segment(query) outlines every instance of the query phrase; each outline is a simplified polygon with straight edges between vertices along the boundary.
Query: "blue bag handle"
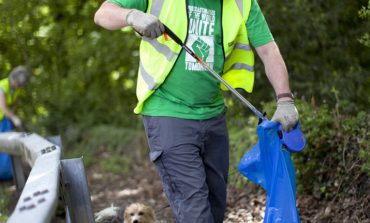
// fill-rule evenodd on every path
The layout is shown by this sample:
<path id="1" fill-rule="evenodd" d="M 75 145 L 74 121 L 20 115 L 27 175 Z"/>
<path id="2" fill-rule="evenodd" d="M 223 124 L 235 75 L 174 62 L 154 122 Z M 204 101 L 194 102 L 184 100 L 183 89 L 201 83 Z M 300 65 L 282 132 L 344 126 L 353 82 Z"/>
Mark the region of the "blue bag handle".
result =
<path id="1" fill-rule="evenodd" d="M 286 148 L 289 152 L 301 152 L 304 148 L 306 144 L 306 138 L 301 129 L 300 123 L 298 122 L 294 129 L 289 132 L 287 132 L 283 130 L 281 125 L 279 125 L 278 135 L 282 143 Z"/>

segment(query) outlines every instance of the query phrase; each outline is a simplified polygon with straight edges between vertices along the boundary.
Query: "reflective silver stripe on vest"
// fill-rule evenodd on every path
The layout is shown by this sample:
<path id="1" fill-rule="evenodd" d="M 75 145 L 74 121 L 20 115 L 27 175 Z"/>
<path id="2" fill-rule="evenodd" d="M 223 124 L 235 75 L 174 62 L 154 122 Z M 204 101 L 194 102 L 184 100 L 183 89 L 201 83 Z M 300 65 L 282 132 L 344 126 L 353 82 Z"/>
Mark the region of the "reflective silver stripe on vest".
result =
<path id="1" fill-rule="evenodd" d="M 238 49 L 242 50 L 249 51 L 251 50 L 251 46 L 249 44 L 237 43 L 234 45 L 234 49 Z M 230 54 L 226 57 L 226 61 L 230 58 L 231 54 Z"/>
<path id="2" fill-rule="evenodd" d="M 153 16 L 159 17 L 159 16 L 161 12 L 164 1 L 165 0 L 153 0 L 152 5 L 150 12 L 150 14 L 155 15 Z"/>
<path id="3" fill-rule="evenodd" d="M 234 47 L 234 48 L 238 49 L 247 50 L 245 51 L 250 51 L 251 49 L 250 45 L 248 44 L 236 43 Z"/>
<path id="4" fill-rule="evenodd" d="M 236 0 L 236 3 L 239 9 L 242 16 L 244 17 L 243 4 L 243 0 Z"/>
<path id="5" fill-rule="evenodd" d="M 162 54 L 166 57 L 168 61 L 171 61 L 174 57 L 178 55 L 177 53 L 172 51 L 169 47 L 157 41 L 159 40 L 155 39 L 151 39 L 144 37 L 142 39 L 147 42 L 151 44 L 158 52 Z M 159 17 L 160 14 L 164 3 L 164 0 L 153 0 L 150 12 L 153 15 L 157 17 Z"/>
<path id="6" fill-rule="evenodd" d="M 165 56 L 168 61 L 171 61 L 174 57 L 178 55 L 177 53 L 173 51 L 166 45 L 162 44 L 156 39 L 152 39 L 145 37 L 142 38 L 142 39 L 152 45 L 157 51 Z"/>
<path id="7" fill-rule="evenodd" d="M 246 64 L 238 63 L 236 63 L 232 65 L 228 70 L 223 73 L 225 73 L 229 72 L 231 70 L 247 70 L 251 72 L 254 72 L 254 67 Z"/>
<path id="8" fill-rule="evenodd" d="M 157 88 L 157 85 L 154 80 L 152 76 L 150 76 L 150 75 L 145 69 L 141 61 L 139 67 L 139 68 L 141 76 L 145 82 L 148 86 L 149 91 L 150 90 L 153 90 Z"/>

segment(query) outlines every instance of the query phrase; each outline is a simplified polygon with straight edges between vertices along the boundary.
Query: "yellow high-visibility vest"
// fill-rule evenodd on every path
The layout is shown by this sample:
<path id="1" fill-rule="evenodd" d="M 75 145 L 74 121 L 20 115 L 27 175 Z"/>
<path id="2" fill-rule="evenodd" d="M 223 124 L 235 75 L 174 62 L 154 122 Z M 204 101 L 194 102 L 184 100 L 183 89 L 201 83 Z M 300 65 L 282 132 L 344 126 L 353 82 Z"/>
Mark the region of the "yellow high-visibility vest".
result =
<path id="1" fill-rule="evenodd" d="M 12 95 L 11 90 L 11 89 L 8 77 L 4 79 L 0 80 L 0 91 L 1 89 L 4 93 L 6 98 L 6 105 L 9 107 L 11 107 L 15 102 L 19 94 L 19 89 L 15 89 Z M 0 111 L 0 119 L 1 121 L 4 117 L 4 113 L 1 109 Z"/>
<path id="2" fill-rule="evenodd" d="M 248 35 L 246 27 L 246 23 L 251 6 L 251 0 L 223 0 L 222 9 L 222 22 L 223 42 L 222 42 L 225 58 L 222 77 L 234 88 L 242 88 L 248 92 L 252 92 L 254 80 L 254 55 L 249 43 Z M 181 46 L 171 39 L 165 40 L 163 35 L 155 39 L 143 38 L 140 45 L 140 61 L 136 92 L 138 103 L 134 111 L 137 114 L 141 112 L 145 101 L 162 84 L 173 67 L 181 51 Z M 148 6 L 146 12 L 156 16 L 184 42 L 187 38 L 188 32 L 188 24 L 187 5 L 186 0 L 148 0 Z M 228 90 L 223 84 L 219 84 L 222 90 Z"/>

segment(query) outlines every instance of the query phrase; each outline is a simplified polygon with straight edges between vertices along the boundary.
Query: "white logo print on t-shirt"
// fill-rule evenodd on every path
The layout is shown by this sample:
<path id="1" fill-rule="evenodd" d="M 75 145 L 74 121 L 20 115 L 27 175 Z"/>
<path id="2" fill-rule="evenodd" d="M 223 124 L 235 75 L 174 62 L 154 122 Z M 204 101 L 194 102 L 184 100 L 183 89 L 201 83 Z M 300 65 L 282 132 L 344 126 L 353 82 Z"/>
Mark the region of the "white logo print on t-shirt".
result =
<path id="1" fill-rule="evenodd" d="M 188 6 L 189 18 L 189 25 L 187 45 L 189 47 L 211 67 L 213 67 L 214 59 L 214 36 L 215 14 L 215 10 L 211 10 L 204 8 L 192 6 Z M 192 71 L 201 71 L 205 70 L 193 57 L 186 53 L 185 62 L 185 69 Z"/>

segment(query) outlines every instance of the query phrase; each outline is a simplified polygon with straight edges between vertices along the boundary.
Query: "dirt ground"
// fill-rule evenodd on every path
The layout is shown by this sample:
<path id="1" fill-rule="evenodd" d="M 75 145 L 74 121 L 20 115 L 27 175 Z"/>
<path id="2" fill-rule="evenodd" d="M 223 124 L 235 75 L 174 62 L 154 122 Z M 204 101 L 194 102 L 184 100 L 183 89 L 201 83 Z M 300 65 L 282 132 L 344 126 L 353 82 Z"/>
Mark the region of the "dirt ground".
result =
<path id="1" fill-rule="evenodd" d="M 142 202 L 152 207 L 155 211 L 158 222 L 165 223 L 175 223 L 174 219 L 166 198 L 163 192 L 161 183 L 159 178 L 152 163 L 143 161 L 138 168 L 134 169 L 133 173 L 128 177 L 124 177 L 118 174 L 109 173 L 105 173 L 98 169 L 93 167 L 87 170 L 89 184 L 94 213 L 112 205 L 124 208 L 131 203 L 136 202 Z M 241 191 L 229 186 L 229 191 L 228 206 L 224 222 L 261 222 L 264 212 L 264 206 L 265 196 L 256 187 Z M 252 189 L 258 193 L 251 193 Z"/>
<path id="2" fill-rule="evenodd" d="M 112 204 L 116 206 L 124 207 L 133 202 L 142 202 L 154 208 L 158 222 L 167 223 L 173 223 L 174 219 L 163 191 L 160 181 L 153 164 L 148 161 L 142 161 L 132 172 L 130 176 L 124 177 L 120 174 L 106 173 L 92 167 L 87 170 L 89 184 L 94 211 L 96 212 L 108 207 Z M 320 201 L 309 195 L 298 195 L 297 199 L 297 203 L 301 220 L 302 223 L 324 223 L 337 222 L 350 223 L 355 222 L 370 223 L 370 191 L 367 195 L 359 198 L 350 197 L 335 201 Z M 264 214 L 266 197 L 263 191 L 256 186 L 251 185 L 246 188 L 237 189 L 229 185 L 227 207 L 224 223 L 253 223 L 262 222 Z"/>
<path id="3" fill-rule="evenodd" d="M 172 213 L 162 189 L 161 183 L 154 166 L 149 160 L 143 160 L 132 167 L 129 175 L 119 174 L 101 170 L 96 164 L 86 168 L 86 171 L 94 212 L 97 212 L 112 205 L 124 208 L 128 205 L 135 202 L 142 202 L 152 207 L 155 211 L 158 223 L 175 223 Z M 297 204 L 300 217 L 302 223 L 370 223 L 370 179 L 366 176 L 364 186 L 361 193 L 354 191 L 346 196 L 339 196 L 335 199 L 330 200 L 324 199 L 319 200 L 311 195 L 302 194 L 298 194 L 297 199 Z M 263 221 L 266 197 L 265 193 L 255 185 L 251 184 L 241 189 L 234 188 L 230 182 L 228 189 L 227 209 L 225 215 L 224 223 L 259 223 Z M 1 182 L 0 186 L 9 190 L 15 191 L 15 186 L 10 182 Z M 7 212 L 11 212 L 16 202 L 12 202 L 11 206 Z M 13 201 L 17 201 L 15 193 Z M 66 221 L 58 219 L 58 223 Z M 0 216 L 2 211 L 5 211 L 0 209 Z"/>

